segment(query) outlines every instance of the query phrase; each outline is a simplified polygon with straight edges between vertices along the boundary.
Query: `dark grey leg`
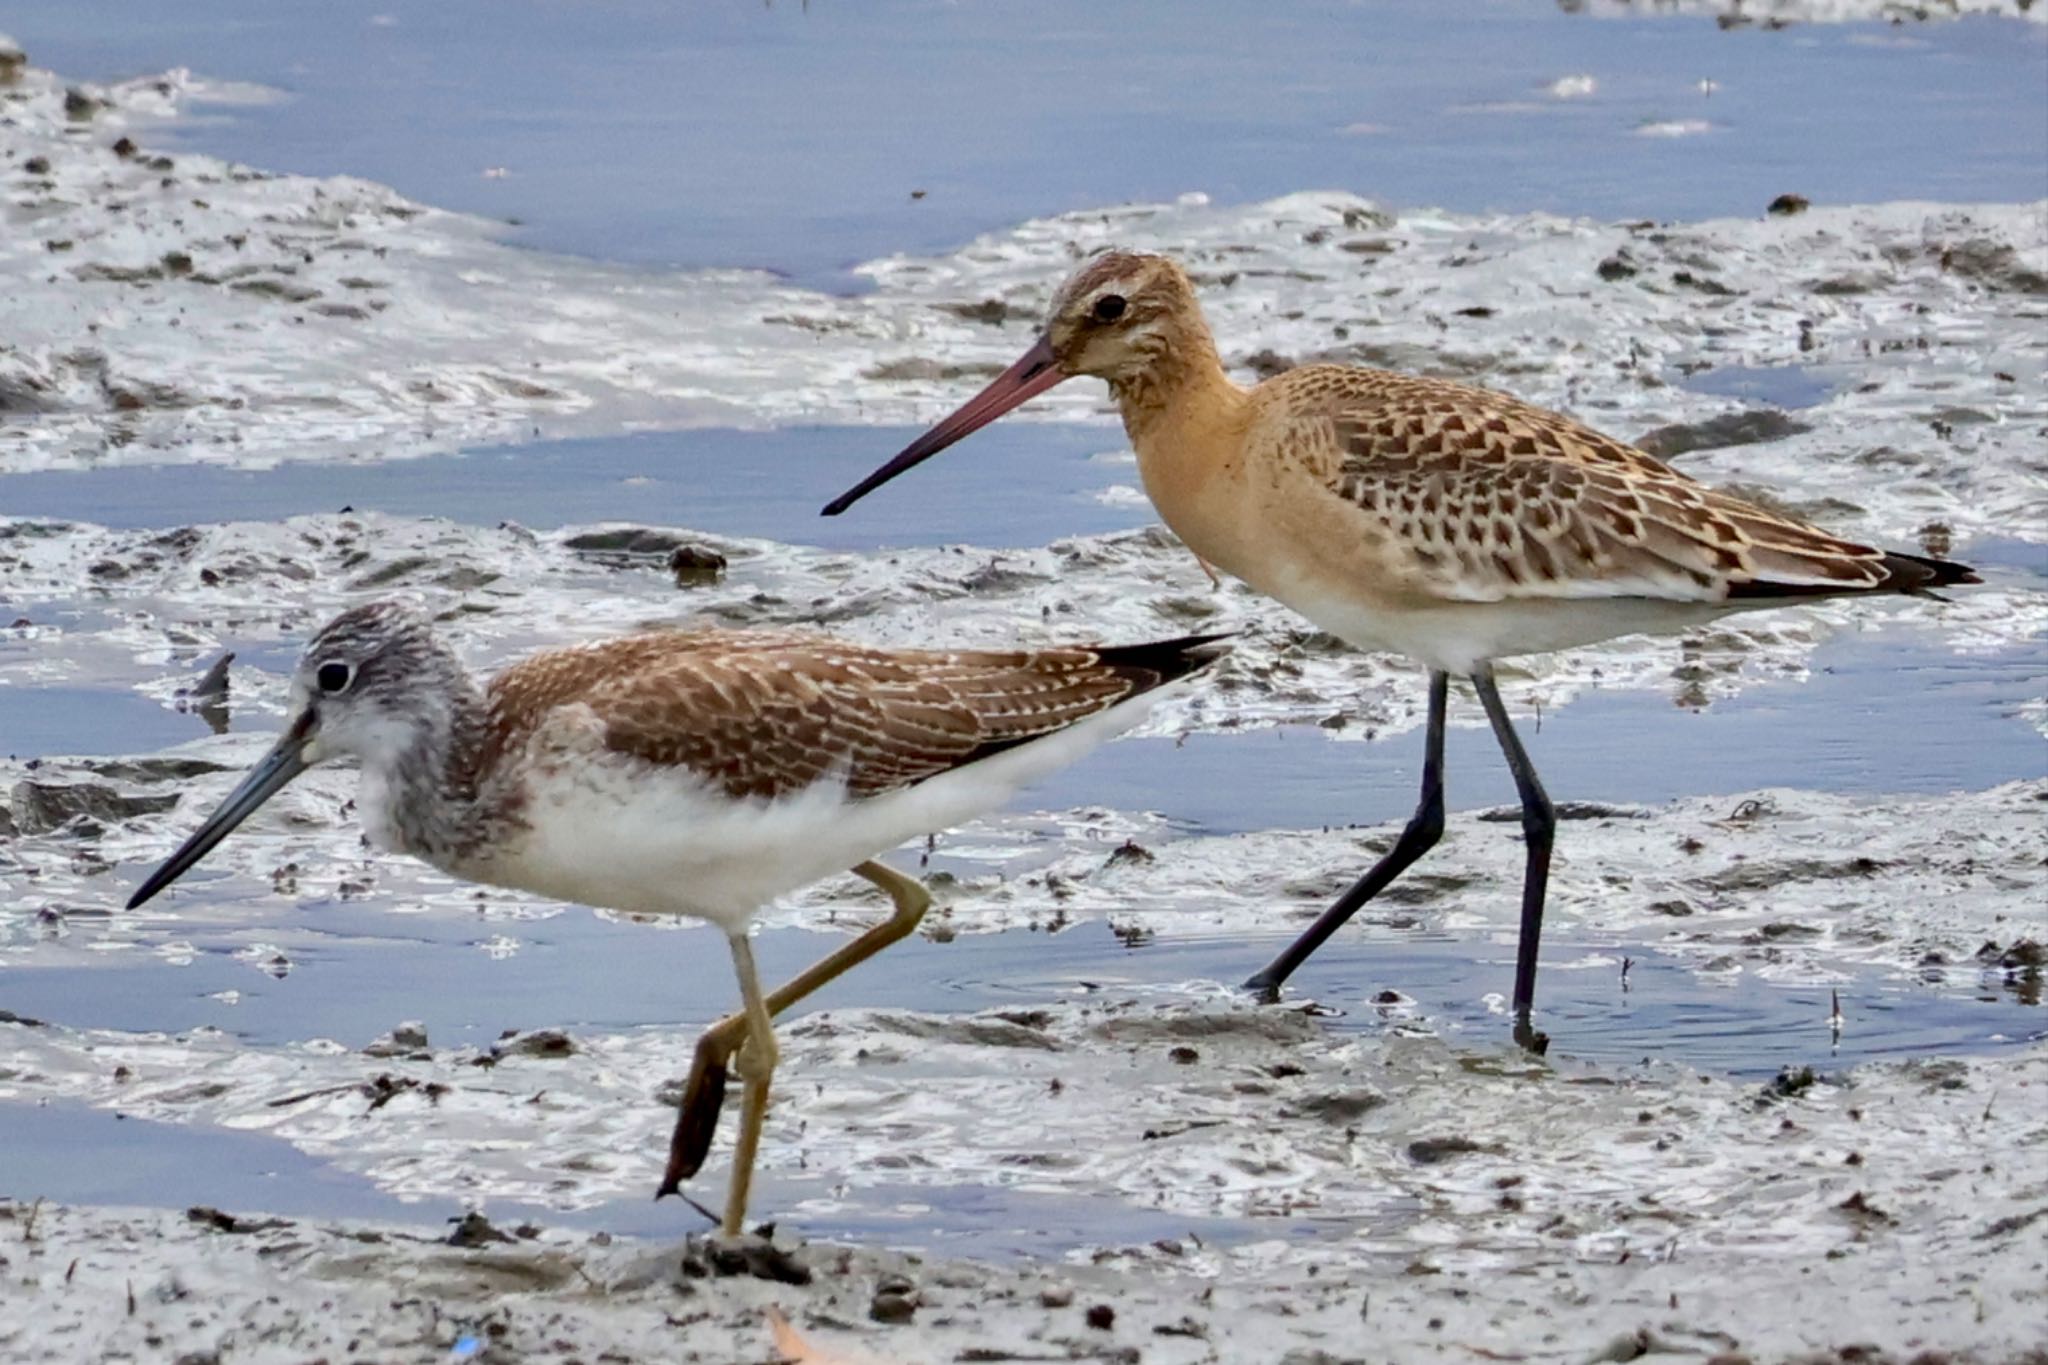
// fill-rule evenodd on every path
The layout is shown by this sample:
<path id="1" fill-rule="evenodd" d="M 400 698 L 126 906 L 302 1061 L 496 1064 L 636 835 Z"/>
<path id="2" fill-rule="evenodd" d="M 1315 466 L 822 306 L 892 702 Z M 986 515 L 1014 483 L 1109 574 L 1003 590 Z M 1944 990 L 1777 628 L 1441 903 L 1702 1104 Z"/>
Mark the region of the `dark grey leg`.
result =
<path id="1" fill-rule="evenodd" d="M 1433 671 L 1429 678 L 1429 696 L 1423 772 L 1419 805 L 1395 845 L 1286 949 L 1245 983 L 1246 988 L 1272 998 L 1291 974 L 1363 905 L 1438 842 L 1444 829 L 1443 756 L 1448 694 L 1448 673 Z"/>
<path id="2" fill-rule="evenodd" d="M 1538 1052 L 1548 1040 L 1531 1030 L 1530 1019 L 1550 861 L 1554 840 L 1556 819 L 1553 807 L 1513 727 L 1499 695 L 1490 666 L 1472 674 L 1473 683 L 1516 782 L 1523 810 L 1526 858 L 1516 974 L 1512 1002 L 1517 1042 Z"/>

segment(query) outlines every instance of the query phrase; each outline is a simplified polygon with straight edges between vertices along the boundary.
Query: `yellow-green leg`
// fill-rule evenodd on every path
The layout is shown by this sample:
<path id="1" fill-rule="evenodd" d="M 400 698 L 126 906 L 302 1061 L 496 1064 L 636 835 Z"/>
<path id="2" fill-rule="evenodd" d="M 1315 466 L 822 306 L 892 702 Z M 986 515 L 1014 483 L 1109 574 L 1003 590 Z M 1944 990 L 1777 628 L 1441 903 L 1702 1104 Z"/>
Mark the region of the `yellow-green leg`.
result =
<path id="1" fill-rule="evenodd" d="M 738 1236 L 742 1230 L 762 1123 L 768 1104 L 772 1075 L 779 1058 L 770 1012 L 762 994 L 750 945 L 743 930 L 729 939 L 748 1026 L 745 1038 L 734 1061 L 744 1083 L 743 1107 L 722 1229 L 727 1236 Z"/>
<path id="2" fill-rule="evenodd" d="M 686 1085 L 665 1171 L 656 1198 L 679 1192 L 681 1182 L 697 1173 L 709 1152 L 723 1100 L 729 1064 L 752 1031 L 747 1009 L 714 1023 L 699 1039 Z M 840 975 L 913 932 L 931 905 L 928 891 L 914 879 L 872 859 L 851 870 L 888 894 L 894 907 L 889 919 L 851 940 L 767 996 L 762 1003 L 765 1017 L 771 1019 Z"/>

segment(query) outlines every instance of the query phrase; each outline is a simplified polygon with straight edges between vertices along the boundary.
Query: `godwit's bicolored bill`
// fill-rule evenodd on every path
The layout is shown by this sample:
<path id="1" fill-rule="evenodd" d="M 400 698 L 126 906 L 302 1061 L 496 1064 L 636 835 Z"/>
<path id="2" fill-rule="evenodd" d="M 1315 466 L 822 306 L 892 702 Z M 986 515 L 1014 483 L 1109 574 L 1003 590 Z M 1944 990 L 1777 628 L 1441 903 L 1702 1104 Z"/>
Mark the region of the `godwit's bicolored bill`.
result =
<path id="1" fill-rule="evenodd" d="M 1641 451 L 1564 416 L 1479 387 L 1364 368 L 1311 364 L 1244 389 L 1227 377 L 1187 276 L 1164 256 L 1110 252 L 1084 263 L 1056 293 L 1047 329 L 1021 362 L 823 511 L 831 515 L 1064 377 L 1090 375 L 1107 380 L 1138 458 L 1144 486 L 1162 517 L 1198 557 L 1277 599 L 1356 647 L 1408 654 L 1430 671 L 1421 802 L 1396 846 L 1248 985 L 1272 993 L 1338 926 L 1438 840 L 1443 826 L 1442 745 L 1450 675 L 1470 678 L 1519 786 L 1527 851 L 1513 1004 L 1518 1038 L 1536 1044 L 1529 1020 L 1555 815 L 1494 686 L 1494 659 L 1579 646 L 1625 634 L 1680 630 L 1725 613 L 1833 595 L 1911 593 L 1980 581 L 1967 566 L 1857 544 L 1699 483 Z"/>
<path id="2" fill-rule="evenodd" d="M 972 818 L 1138 720 L 1158 689 L 1193 672 L 1219 652 L 1214 635 L 1136 645 L 946 652 L 877 649 L 807 634 L 714 630 L 658 632 L 533 654 L 480 684 L 415 611 L 386 601 L 348 610 L 313 638 L 293 679 L 285 734 L 222 805 L 132 896 L 131 910 L 159 893 L 307 766 L 350 757 L 363 768 L 358 810 L 373 841 L 468 879 L 618 911 L 702 917 L 727 932 L 743 1006 L 700 1039 L 659 1194 L 673 1193 L 709 1153 L 730 1061 L 746 1084 L 723 1228 L 740 1232 L 776 1053 L 771 1017 L 916 928 L 930 901 L 921 883 L 873 859 L 907 840 Z M 891 896 L 894 913 L 775 992 L 762 992 L 746 936 L 750 917 L 772 898 L 847 867 Z"/>

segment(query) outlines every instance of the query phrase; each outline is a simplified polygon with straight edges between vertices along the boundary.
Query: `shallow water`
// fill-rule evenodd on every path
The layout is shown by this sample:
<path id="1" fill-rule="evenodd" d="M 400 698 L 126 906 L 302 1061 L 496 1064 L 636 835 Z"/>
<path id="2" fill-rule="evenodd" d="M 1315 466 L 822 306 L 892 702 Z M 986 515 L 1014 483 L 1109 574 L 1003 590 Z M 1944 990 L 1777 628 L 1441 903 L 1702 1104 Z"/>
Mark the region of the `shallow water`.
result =
<path id="1" fill-rule="evenodd" d="M 2040 196 L 2048 130 L 2037 114 L 2048 67 L 2048 32 L 2038 23 L 1986 18 L 1905 27 L 1868 23 L 1722 32 L 1704 15 L 1581 18 L 1550 4 L 1324 3 L 1247 11 L 1224 0 L 1109 6 L 1062 0 L 1020 14 L 1004 6 L 920 1 L 701 9 L 623 0 L 600 11 L 536 3 L 348 4 L 271 8 L 214 0 L 139 15 L 118 0 L 22 0 L 5 21 L 34 59 L 80 78 L 109 78 L 181 65 L 290 92 L 284 104 L 228 111 L 182 136 L 210 151 L 272 170 L 366 176 L 438 205 L 522 222 L 521 241 L 543 249 L 657 265 L 770 267 L 804 282 L 850 288 L 849 265 L 894 251 L 929 252 L 1042 212 L 1202 192 L 1227 203 L 1314 187 L 1344 187 L 1400 205 L 1669 219 L 1754 215 L 1787 190 L 1820 202 L 2016 200 Z M 1565 77 L 1592 77 L 1590 93 L 1559 95 L 1551 87 Z"/>
<path id="2" fill-rule="evenodd" d="M 761 430 L 704 428 L 489 447 L 455 454 L 351 466 L 344 476 L 322 462 L 299 462 L 267 470 L 152 465 L 123 473 L 118 488 L 94 469 L 0 474 L 0 503 L 10 515 L 82 520 L 116 528 L 166 528 L 216 521 L 270 519 L 350 508 L 400 515 L 479 521 L 478 511 L 539 530 L 619 518 L 848 551 L 954 542 L 1023 546 L 1150 523 L 1154 517 L 1142 499 L 1103 499 L 1104 490 L 1135 481 L 1135 470 L 1120 431 L 1077 423 L 997 424 L 978 435 L 967 458 L 932 463 L 913 497 L 880 501 L 857 517 L 821 518 L 818 510 L 858 471 L 906 445 L 922 429 L 891 426 L 780 427 Z"/>
<path id="3" fill-rule="evenodd" d="M 1815 433 L 1686 457 L 1702 478 L 1768 480 L 1842 524 L 1901 542 L 1945 517 L 1992 584 L 1953 605 L 1785 612 L 1697 647 L 1624 645 L 1507 679 L 1529 745 L 1556 798 L 1644 808 L 1566 824 L 1538 1000 L 1563 1076 L 1622 1086 L 1645 1057 L 1753 1086 L 1784 1067 L 2023 1052 L 2046 1034 L 2039 976 L 1974 957 L 2039 933 L 2038 791 L 1995 789 L 2048 774 L 2041 615 L 2048 569 L 2030 432 L 2042 413 L 2030 219 L 1885 211 L 1645 234 L 1543 220 L 1404 219 L 1384 258 L 1352 252 L 1356 201 L 1120 210 L 1008 230 L 1025 216 L 1202 190 L 1223 205 L 1333 183 L 1401 204 L 1642 218 L 1753 217 L 1782 190 L 1838 202 L 2038 196 L 2048 28 L 2032 20 L 1720 31 L 1706 18 L 1584 19 L 1541 5 L 1306 8 L 1251 24 L 1219 6 L 1111 8 L 890 5 L 680 13 L 631 1 L 590 13 L 533 5 L 128 8 L 29 0 L 5 19 L 36 60 L 84 78 L 185 63 L 290 91 L 285 103 L 217 108 L 146 135 L 274 169 L 367 175 L 439 205 L 525 220 L 514 242 L 635 266 L 618 274 L 474 245 L 470 228 L 427 220 L 384 240 L 426 262 L 381 284 L 399 310 L 469 277 L 515 281 L 453 329 L 551 342 L 541 414 L 484 394 L 502 429 L 453 439 L 399 401 L 400 453 L 531 433 L 531 441 L 380 463 L 393 404 L 321 416 L 334 377 L 295 372 L 260 451 L 113 435 L 51 461 L 138 465 L 0 475 L 0 510 L 80 521 L 71 569 L 104 552 L 114 571 L 73 595 L 61 553 L 24 569 L 26 629 L 0 638 L 0 747 L 55 781 L 86 776 L 62 756 L 150 754 L 210 733 L 170 692 L 223 647 L 239 655 L 231 739 L 181 753 L 218 761 L 270 727 L 303 630 L 341 594 L 359 534 L 370 584 L 498 608 L 460 642 L 483 662 L 536 640 L 711 607 L 770 622 L 816 614 L 890 640 L 1247 626 L 1247 670 L 1285 663 L 1278 701 L 1241 684 L 1224 703 L 1098 753 L 933 851 L 931 869 L 957 877 L 958 911 L 805 1006 L 784 1101 L 811 1146 L 775 1145 L 758 1208 L 791 1211 L 809 1232 L 1051 1256 L 1181 1233 L 1179 1171 L 1226 1164 L 1194 1143 L 1141 1176 L 988 1170 L 971 1124 L 945 1120 L 1012 1080 L 998 1049 L 958 1047 L 891 1108 L 856 1049 L 902 1045 L 862 1009 L 923 1014 L 1219 1000 L 1370 854 L 1362 839 L 1284 833 L 1404 819 L 1417 780 L 1413 677 L 1331 653 L 1229 593 L 1209 595 L 1170 544 L 1081 540 L 1151 523 L 1119 431 L 1075 422 L 999 425 L 848 518 L 819 520 L 816 506 L 915 432 L 902 424 L 957 399 L 1016 342 L 1070 248 L 1109 231 L 1187 235 L 1237 360 L 1260 345 L 1306 356 L 1371 325 L 1392 353 L 1585 408 L 1620 434 L 1749 407 L 1790 410 Z M 734 992 L 715 939 L 468 891 L 409 867 L 361 864 L 334 789 L 309 781 L 145 915 L 116 912 L 124 890 L 194 817 L 194 802 L 97 833 L 10 840 L 0 921 L 0 1007 L 50 1026 L 0 1025 L 43 1070 L 0 1079 L 40 1105 L 0 1104 L 0 1188 L 82 1202 L 203 1203 L 417 1221 L 485 1201 L 494 1214 L 671 1237 L 695 1216 L 641 1199 L 654 1087 Z M 1328 946 L 1294 983 L 1323 1006 L 1302 1058 L 1400 1084 L 1375 1048 L 1423 1032 L 1472 1072 L 1511 1070 L 1502 1017 L 1519 849 L 1513 820 L 1459 824 L 1436 863 Z M 352 1082 L 386 1063 L 348 1054 L 406 1018 L 423 1021 L 451 1078 L 508 1029 L 564 1028 L 591 1047 L 548 1082 L 564 1109 L 320 1114 L 288 1103 L 300 1068 Z M 509 520 L 540 531 L 624 519 L 758 541 L 721 588 L 677 596 L 652 561 L 607 575 L 552 540 L 471 534 Z M 120 309 L 189 297 L 258 375 L 316 334 L 244 297 L 100 283 Z M 778 910 L 757 951 L 775 977 L 833 947 L 852 899 L 824 892 Z M 1453 810 L 1507 805 L 1513 791 L 1467 697 L 1448 745 Z M 1205 1240 L 1372 1236 L 1418 1201 L 1349 1218 L 1202 1218 Z M 108 334 L 116 377 L 186 374 L 180 336 Z M 764 266 L 865 302 L 639 270 L 671 263 Z M 348 335 L 466 397 L 460 365 L 362 330 Z M 170 1074 L 127 1121 L 106 1064 L 118 1054 Z M 1121 1053 L 1084 1032 L 1065 1057 L 1119 1098 Z M 239 521 L 184 559 L 132 534 Z M 164 1097 L 188 1068 L 232 1081 L 217 1109 Z M 1154 879 L 1106 875 L 1125 837 L 1157 852 Z M 1733 284 L 1701 306 L 1675 288 L 1703 259 Z M 1510 1126 L 1527 1096 L 1475 1093 L 1473 1119 Z M 519 305 L 546 283 L 565 309 L 526 333 Z M 196 385 L 203 411 L 239 442 L 243 409 Z M 1191 1097 L 1237 1073 L 1206 1061 L 1176 1076 Z M 272 182 L 281 213 L 303 212 L 324 188 Z M 1597 261 L 1635 252 L 1637 283 L 1609 289 Z M 635 365 L 698 321 L 643 391 Z M 348 506 L 382 518 L 257 526 Z M 680 418 L 775 427 L 633 431 Z M 1103 415 L 1077 384 L 1051 412 Z M 1814 364 L 1788 308 L 1818 323 Z M 269 877 L 287 849 L 305 886 Z M 931 367 L 874 374 L 877 354 Z M 1002 80 L 976 57 L 1000 36 Z"/>
<path id="4" fill-rule="evenodd" d="M 483 954 L 459 919 L 415 918 L 397 933 L 387 912 L 328 905 L 296 917 L 319 930 L 294 941 L 290 973 L 268 981 L 233 956 L 248 934 L 190 935 L 190 964 L 38 969 L 7 974 L 4 1007 L 61 1027 L 146 1032 L 222 1027 L 253 1049 L 293 1048 L 320 1038 L 359 1048 L 402 1017 L 423 1021 L 436 1049 L 487 1046 L 501 1031 L 548 1027 L 579 1034 L 657 1028 L 675 1038 L 673 1071 L 681 1072 L 689 1033 L 715 1016 L 731 990 L 722 954 L 691 951 L 710 931 L 683 940 L 577 913 L 551 920 L 510 955 Z M 1559 941 L 1547 944 L 1543 1010 L 1557 1065 L 1624 1069 L 1652 1058 L 1757 1082 L 1798 1066 L 1833 1075 L 1862 1062 L 1909 1055 L 1997 1052 L 2048 1037 L 2037 981 L 1966 968 L 1914 982 L 1871 971 L 1828 986 L 1768 983 L 1752 973 L 1703 978 L 1660 956 L 1653 944 Z M 461 1213 L 456 1199 L 396 1201 L 374 1183 L 274 1139 L 209 1127 L 130 1122 L 80 1105 L 0 1106 L 9 1160 L 7 1187 L 67 1202 L 224 1206 L 289 1214 L 429 1220 Z M 1284 942 L 1276 937 L 1187 937 L 1130 946 L 1099 923 L 1059 932 L 968 935 L 943 944 L 916 938 L 815 996 L 815 1009 L 871 1007 L 957 1013 L 1233 980 Z M 1072 1246 L 1188 1233 L 1226 1244 L 1273 1232 L 1251 1220 L 1190 1218 L 1018 1189 L 868 1185 L 850 1202 L 825 1178 L 778 1171 L 765 1176 L 765 1207 L 823 1198 L 827 1206 L 802 1218 L 808 1234 L 960 1244 L 977 1254 L 1057 1254 Z M 1420 934 L 1398 946 L 1336 941 L 1303 977 L 1332 994 L 1323 1026 L 1337 1036 L 1402 1027 L 1469 1037 L 1484 1058 L 1501 1026 L 1499 1016 L 1471 993 L 1477 972 L 1507 983 L 1513 950 Z M 680 1206 L 621 1196 L 567 1211 L 492 1198 L 491 1216 L 672 1238 L 695 1218 Z M 795 970 L 821 950 L 815 934 L 771 930 L 756 939 L 762 967 L 773 978 Z M 1380 989 L 1398 989 L 1397 1009 L 1366 1003 Z M 1848 1024 L 1838 1037 L 1827 1022 L 1838 1000 Z"/>

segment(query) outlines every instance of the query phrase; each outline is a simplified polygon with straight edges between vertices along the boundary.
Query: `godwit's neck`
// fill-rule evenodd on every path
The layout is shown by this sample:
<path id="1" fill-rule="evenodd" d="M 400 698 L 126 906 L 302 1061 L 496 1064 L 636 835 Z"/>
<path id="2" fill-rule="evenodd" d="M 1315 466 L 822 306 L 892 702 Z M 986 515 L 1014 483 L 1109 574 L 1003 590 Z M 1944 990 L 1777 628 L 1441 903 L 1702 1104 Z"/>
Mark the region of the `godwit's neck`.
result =
<path id="1" fill-rule="evenodd" d="M 1198 316 L 1184 320 L 1170 331 L 1165 343 L 1141 369 L 1109 379 L 1110 387 L 1119 404 L 1126 429 L 1141 454 L 1149 436 L 1167 427 L 1182 429 L 1191 424 L 1198 428 L 1223 427 L 1233 420 L 1247 395 L 1225 372 L 1206 324 Z"/>
<path id="2" fill-rule="evenodd" d="M 496 818 L 480 796 L 489 728 L 488 704 L 474 679 L 450 655 L 434 674 L 414 682 L 411 712 L 391 736 L 391 743 L 363 756 L 362 817 L 375 842 L 442 866 L 466 860 L 487 842 Z"/>

